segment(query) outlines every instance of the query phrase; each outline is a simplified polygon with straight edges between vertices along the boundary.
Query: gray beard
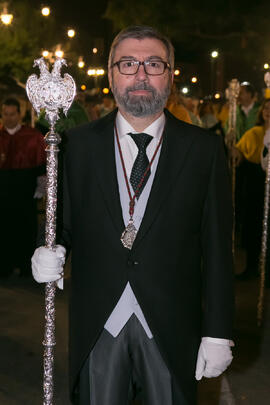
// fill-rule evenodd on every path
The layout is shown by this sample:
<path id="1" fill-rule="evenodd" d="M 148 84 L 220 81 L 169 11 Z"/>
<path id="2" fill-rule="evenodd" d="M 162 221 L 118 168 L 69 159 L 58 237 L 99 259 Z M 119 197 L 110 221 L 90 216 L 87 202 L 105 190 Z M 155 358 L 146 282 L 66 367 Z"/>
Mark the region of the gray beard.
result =
<path id="1" fill-rule="evenodd" d="M 144 117 L 148 116 L 153 115 L 163 110 L 167 102 L 167 100 L 171 92 L 171 84 L 168 80 L 168 84 L 162 93 L 158 93 L 156 89 L 149 85 L 145 82 L 140 82 L 132 86 L 126 88 L 124 94 L 119 93 L 116 86 L 112 82 L 112 88 L 115 99 L 118 106 L 122 107 L 124 111 L 136 117 Z M 152 93 L 149 97 L 147 96 L 133 96 L 128 93 L 134 90 L 148 90 Z"/>

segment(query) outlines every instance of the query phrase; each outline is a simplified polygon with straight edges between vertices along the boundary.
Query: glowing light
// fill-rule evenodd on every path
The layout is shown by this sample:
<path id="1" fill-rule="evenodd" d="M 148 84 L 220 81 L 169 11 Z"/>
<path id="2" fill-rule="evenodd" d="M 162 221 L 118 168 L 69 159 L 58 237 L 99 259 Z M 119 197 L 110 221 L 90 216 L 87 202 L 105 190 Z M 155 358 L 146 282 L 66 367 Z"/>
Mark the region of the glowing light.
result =
<path id="1" fill-rule="evenodd" d="M 109 93 L 109 89 L 107 88 L 103 88 L 103 90 L 102 90 L 104 94 L 108 94 Z"/>
<path id="2" fill-rule="evenodd" d="M 221 97 L 220 93 L 216 93 L 214 96 L 215 99 L 220 99 Z"/>
<path id="3" fill-rule="evenodd" d="M 86 90 L 86 85 L 82 84 L 84 85 L 81 85 L 81 90 L 84 91 Z"/>
<path id="4" fill-rule="evenodd" d="M 182 93 L 185 94 L 186 94 L 190 91 L 189 90 L 187 87 L 183 87 L 182 89 Z"/>
<path id="5" fill-rule="evenodd" d="M 217 58 L 219 55 L 218 51 L 215 50 L 211 52 L 211 57 L 213 58 Z"/>
<path id="6" fill-rule="evenodd" d="M 96 75 L 96 69 L 88 69 L 87 73 L 89 76 L 93 76 Z"/>
<path id="7" fill-rule="evenodd" d="M 98 50 L 95 46 L 92 50 L 92 51 L 95 55 L 98 51 Z"/>
<path id="8" fill-rule="evenodd" d="M 62 50 L 58 49 L 57 51 L 56 49 L 55 56 L 57 56 L 58 58 L 62 58 L 64 56 L 64 52 Z"/>
<path id="9" fill-rule="evenodd" d="M 68 37 L 73 38 L 75 35 L 76 34 L 74 29 L 69 29 L 67 32 Z"/>
<path id="10" fill-rule="evenodd" d="M 174 74 L 176 76 L 180 75 L 180 70 L 179 69 L 175 69 Z"/>
<path id="11" fill-rule="evenodd" d="M 78 67 L 81 68 L 83 68 L 85 65 L 85 63 L 81 58 L 78 63 Z"/>
<path id="12" fill-rule="evenodd" d="M 197 83 L 198 79 L 198 78 L 194 76 L 194 77 L 191 78 L 191 82 L 193 83 Z"/>
<path id="13" fill-rule="evenodd" d="M 46 58 L 49 56 L 49 51 L 45 50 L 42 52 L 42 56 Z"/>
<path id="14" fill-rule="evenodd" d="M 89 68 L 87 72 L 88 75 L 91 76 L 99 76 L 104 75 L 105 71 L 104 69 L 100 68 L 95 69 L 93 68 Z"/>
<path id="15" fill-rule="evenodd" d="M 269 69 L 269 64 L 267 63 L 264 64 L 264 69 L 267 69 L 265 70 Z"/>
<path id="16" fill-rule="evenodd" d="M 97 75 L 104 75 L 105 72 L 104 69 L 97 69 L 96 72 Z"/>
<path id="17" fill-rule="evenodd" d="M 4 7 L 3 12 L 2 12 L 0 17 L 3 24 L 7 25 L 11 24 L 11 23 L 13 19 L 13 15 L 8 13 L 7 9 L 8 8 Z"/>
<path id="18" fill-rule="evenodd" d="M 41 11 L 42 15 L 47 17 L 48 16 L 50 15 L 50 8 L 48 7 L 43 7 Z"/>

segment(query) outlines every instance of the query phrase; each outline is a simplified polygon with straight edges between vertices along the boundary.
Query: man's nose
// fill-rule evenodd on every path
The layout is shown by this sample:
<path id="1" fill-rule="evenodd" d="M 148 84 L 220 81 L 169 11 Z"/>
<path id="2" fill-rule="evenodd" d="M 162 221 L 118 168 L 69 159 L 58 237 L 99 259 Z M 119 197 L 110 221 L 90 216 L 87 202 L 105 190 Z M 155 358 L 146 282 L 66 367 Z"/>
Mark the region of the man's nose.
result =
<path id="1" fill-rule="evenodd" d="M 148 76 L 145 71 L 145 68 L 143 64 L 142 64 L 138 66 L 140 67 L 139 68 L 136 74 L 136 79 L 139 80 L 145 80 Z"/>

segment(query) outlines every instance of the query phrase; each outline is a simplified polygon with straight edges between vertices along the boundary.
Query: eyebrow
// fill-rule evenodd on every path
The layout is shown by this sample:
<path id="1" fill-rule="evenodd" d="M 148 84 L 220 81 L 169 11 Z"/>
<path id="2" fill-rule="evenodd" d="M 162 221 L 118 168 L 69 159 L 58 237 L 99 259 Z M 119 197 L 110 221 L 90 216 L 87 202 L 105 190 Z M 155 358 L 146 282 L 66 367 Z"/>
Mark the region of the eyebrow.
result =
<path id="1" fill-rule="evenodd" d="M 161 56 L 156 56 L 153 55 L 148 57 L 144 60 L 163 60 Z M 133 56 L 122 56 L 119 60 L 121 61 L 122 60 L 138 60 Z"/>

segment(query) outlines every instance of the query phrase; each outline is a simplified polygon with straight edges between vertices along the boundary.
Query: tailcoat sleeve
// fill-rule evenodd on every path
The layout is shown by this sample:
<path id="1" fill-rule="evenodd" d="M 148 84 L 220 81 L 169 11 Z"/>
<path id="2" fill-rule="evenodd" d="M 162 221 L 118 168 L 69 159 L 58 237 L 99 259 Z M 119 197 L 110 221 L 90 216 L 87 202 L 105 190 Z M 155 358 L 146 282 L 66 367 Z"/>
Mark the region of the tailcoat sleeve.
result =
<path id="1" fill-rule="evenodd" d="M 233 314 L 234 310 L 233 279 L 232 242 L 232 212 L 231 189 L 229 174 L 221 138 L 218 136 L 214 137 L 215 145 L 208 187 L 204 205 L 201 234 L 202 255 L 203 299 L 203 320 L 202 335 L 205 336 L 230 339 L 232 336 Z"/>

